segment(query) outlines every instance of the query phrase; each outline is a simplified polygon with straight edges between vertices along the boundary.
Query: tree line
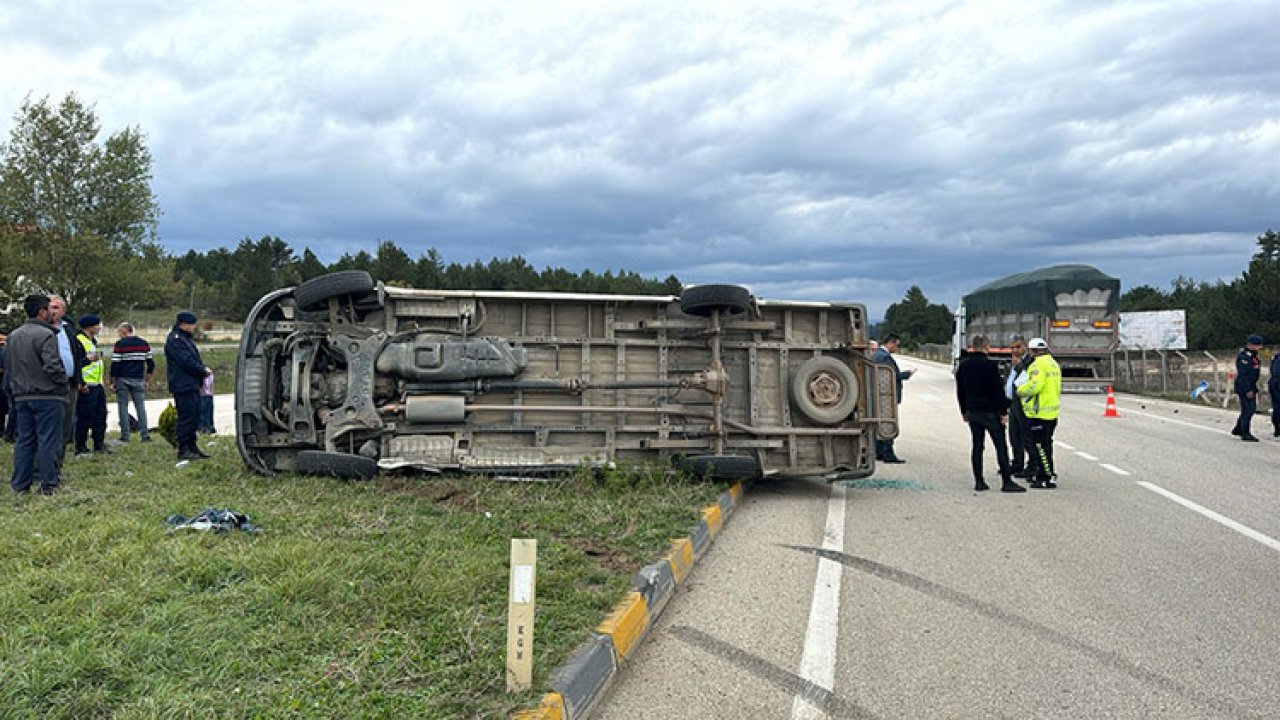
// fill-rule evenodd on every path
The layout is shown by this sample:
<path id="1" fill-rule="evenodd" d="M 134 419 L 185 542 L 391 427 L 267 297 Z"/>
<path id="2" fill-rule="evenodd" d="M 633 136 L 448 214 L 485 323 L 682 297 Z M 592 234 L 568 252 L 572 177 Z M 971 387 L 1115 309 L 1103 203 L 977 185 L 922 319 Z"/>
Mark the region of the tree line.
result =
<path id="1" fill-rule="evenodd" d="M 415 259 L 391 240 L 378 241 L 374 254 L 361 249 L 327 265 L 305 246 L 300 255 L 283 239 L 272 236 L 241 239 L 235 247 L 171 256 L 158 241 L 157 225 L 162 210 L 151 189 L 152 158 L 141 129 L 133 127 L 99 138 L 102 127 L 94 109 L 72 94 L 57 102 L 27 97 L 18 111 L 8 142 L 0 143 L 0 317 L 6 326 L 21 321 L 20 298 L 34 291 L 63 294 L 72 310 L 114 317 L 137 310 L 187 308 L 204 315 L 240 321 L 264 293 L 337 270 L 362 269 L 391 284 L 440 289 L 556 291 L 637 294 L 678 294 L 682 283 L 673 275 L 661 280 L 628 271 L 578 272 L 559 267 L 537 270 L 520 256 L 467 264 L 447 263 L 434 247 Z"/>

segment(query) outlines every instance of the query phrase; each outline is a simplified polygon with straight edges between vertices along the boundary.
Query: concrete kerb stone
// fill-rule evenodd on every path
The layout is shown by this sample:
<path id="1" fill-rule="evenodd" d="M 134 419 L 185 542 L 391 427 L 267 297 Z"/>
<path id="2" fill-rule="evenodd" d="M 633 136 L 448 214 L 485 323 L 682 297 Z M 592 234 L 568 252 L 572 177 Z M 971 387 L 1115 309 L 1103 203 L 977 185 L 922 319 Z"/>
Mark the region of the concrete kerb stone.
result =
<path id="1" fill-rule="evenodd" d="M 619 603 L 591 637 L 576 649 L 568 661 L 553 671 L 550 682 L 552 691 L 545 695 L 537 708 L 523 710 L 512 716 L 512 720 L 585 720 L 604 695 L 624 662 L 636 649 L 696 562 L 705 552 L 743 496 L 746 486 L 737 483 L 718 497 L 716 503 L 702 508 L 702 519 L 688 537 L 673 539 L 671 550 L 659 561 L 641 569 L 633 578 L 633 590 Z"/>

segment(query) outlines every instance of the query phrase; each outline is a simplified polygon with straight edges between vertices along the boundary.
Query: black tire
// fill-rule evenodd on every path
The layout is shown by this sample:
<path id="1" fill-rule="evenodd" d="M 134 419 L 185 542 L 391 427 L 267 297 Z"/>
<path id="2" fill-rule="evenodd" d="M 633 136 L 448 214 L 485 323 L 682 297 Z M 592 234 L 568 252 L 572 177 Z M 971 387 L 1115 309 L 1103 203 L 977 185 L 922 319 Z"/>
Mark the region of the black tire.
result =
<path id="1" fill-rule="evenodd" d="M 735 455 L 698 455 L 696 456 L 679 456 L 674 459 L 674 464 L 679 470 L 692 477 L 719 480 L 741 480 L 758 478 L 761 474 L 761 468 L 754 457 Z"/>
<path id="2" fill-rule="evenodd" d="M 718 309 L 732 315 L 743 314 L 750 310 L 751 294 L 746 288 L 735 285 L 721 285 L 712 284 L 693 286 L 685 289 L 680 297 L 681 311 L 689 315 L 704 317 L 710 316 L 713 311 Z"/>
<path id="3" fill-rule="evenodd" d="M 360 455 L 309 450 L 299 451 L 295 461 L 295 470 L 301 474 L 336 477 L 346 479 L 363 480 L 371 479 L 378 474 L 377 461 Z"/>
<path id="4" fill-rule="evenodd" d="M 791 396 L 793 404 L 805 417 L 818 424 L 829 425 L 841 422 L 848 418 L 855 408 L 858 397 L 858 382 L 851 368 L 836 358 L 829 356 L 818 356 L 805 361 L 791 378 Z"/>
<path id="5" fill-rule="evenodd" d="M 351 295 L 361 296 L 370 293 L 375 287 L 374 281 L 368 272 L 361 270 L 345 270 L 316 277 L 304 282 L 294 290 L 295 305 L 303 311 L 312 311 L 320 309 L 330 298 Z"/>

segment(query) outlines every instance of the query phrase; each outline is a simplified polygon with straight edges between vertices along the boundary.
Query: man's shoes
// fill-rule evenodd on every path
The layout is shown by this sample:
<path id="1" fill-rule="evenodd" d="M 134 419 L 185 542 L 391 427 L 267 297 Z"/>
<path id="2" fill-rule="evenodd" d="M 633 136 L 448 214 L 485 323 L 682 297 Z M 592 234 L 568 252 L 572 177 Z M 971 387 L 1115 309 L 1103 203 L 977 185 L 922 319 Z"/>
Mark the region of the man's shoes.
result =
<path id="1" fill-rule="evenodd" d="M 1045 485 L 1043 481 L 1036 479 L 1032 479 L 1028 481 L 1028 485 L 1030 488 L 1041 489 L 1045 487 Z"/>
<path id="2" fill-rule="evenodd" d="M 212 457 L 211 455 L 206 453 L 198 447 L 193 445 L 189 451 L 201 459 L 206 459 Z"/>
<path id="3" fill-rule="evenodd" d="M 39 490 L 39 494 L 43 496 L 51 496 L 59 492 L 57 485 L 52 487 L 43 487 Z"/>
<path id="4" fill-rule="evenodd" d="M 81 458 L 90 457 L 91 455 L 90 450 L 84 449 L 86 450 L 76 450 L 74 454 L 74 458 Z"/>
<path id="5" fill-rule="evenodd" d="M 976 479 L 974 489 L 977 492 L 985 491 L 989 489 L 989 486 L 981 479 Z"/>
<path id="6" fill-rule="evenodd" d="M 1056 482 L 1056 475 L 1055 475 L 1040 480 L 1043 488 L 1050 489 L 1054 489 L 1058 486 Z"/>
<path id="7" fill-rule="evenodd" d="M 1259 438 L 1250 434 L 1251 435 L 1241 435 L 1241 440 L 1245 442 L 1259 442 Z"/>
<path id="8" fill-rule="evenodd" d="M 93 453 L 96 454 L 108 454 L 112 452 L 111 448 L 105 447 L 94 448 Z"/>
<path id="9" fill-rule="evenodd" d="M 882 461 L 889 464 L 902 464 L 906 461 L 900 458 L 895 455 L 890 455 L 885 457 Z"/>
<path id="10" fill-rule="evenodd" d="M 1239 427 L 1240 426 L 1236 426 L 1231 430 L 1231 434 L 1235 436 L 1240 436 L 1241 434 Z"/>
<path id="11" fill-rule="evenodd" d="M 152 438 L 149 436 L 142 436 L 140 442 L 144 443 L 148 443 L 152 442 Z"/>
<path id="12" fill-rule="evenodd" d="M 1026 488 L 1009 480 L 1002 484 L 1001 492 L 1010 493 L 1018 493 L 1027 492 Z"/>
<path id="13" fill-rule="evenodd" d="M 178 453 L 177 458 L 179 460 L 202 460 L 211 456 L 195 450 L 183 450 Z"/>
<path id="14" fill-rule="evenodd" d="M 1009 471 L 1011 475 L 1017 475 L 1025 471 L 1025 465 L 1012 465 Z"/>

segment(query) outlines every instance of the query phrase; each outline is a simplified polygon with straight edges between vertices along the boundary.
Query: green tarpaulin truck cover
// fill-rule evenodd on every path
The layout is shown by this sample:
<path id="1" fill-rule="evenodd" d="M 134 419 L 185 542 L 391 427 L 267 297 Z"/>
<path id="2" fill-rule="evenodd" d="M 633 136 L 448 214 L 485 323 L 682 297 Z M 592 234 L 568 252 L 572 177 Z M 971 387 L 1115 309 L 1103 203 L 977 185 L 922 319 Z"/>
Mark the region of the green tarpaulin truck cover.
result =
<path id="1" fill-rule="evenodd" d="M 971 317 L 984 313 L 1005 312 L 1038 313 L 1053 317 L 1057 307 L 1054 297 L 1059 294 L 1098 288 L 1111 290 L 1106 311 L 1113 313 L 1119 310 L 1120 281 L 1091 266 L 1078 264 L 1063 264 L 1011 275 L 984 285 L 963 298 L 967 315 Z"/>

